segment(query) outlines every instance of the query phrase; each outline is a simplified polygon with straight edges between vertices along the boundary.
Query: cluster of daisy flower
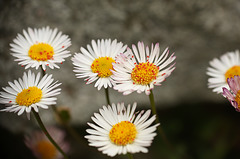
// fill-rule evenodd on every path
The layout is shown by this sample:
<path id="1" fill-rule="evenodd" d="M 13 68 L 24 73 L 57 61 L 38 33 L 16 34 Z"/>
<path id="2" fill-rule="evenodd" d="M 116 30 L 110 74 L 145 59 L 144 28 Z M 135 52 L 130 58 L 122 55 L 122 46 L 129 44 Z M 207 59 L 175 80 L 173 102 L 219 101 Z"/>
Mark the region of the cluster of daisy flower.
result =
<path id="1" fill-rule="evenodd" d="M 56 96 L 60 94 L 61 90 L 59 87 L 61 83 L 54 81 L 53 76 L 46 73 L 46 69 L 60 68 L 58 64 L 64 62 L 67 57 L 71 56 L 70 51 L 67 50 L 71 43 L 69 36 L 63 34 L 56 29 L 51 29 L 47 26 L 39 29 L 28 28 L 27 31 L 23 29 L 23 34 L 18 34 L 11 44 L 11 53 L 15 58 L 19 65 L 29 70 L 23 73 L 23 77 L 8 83 L 10 86 L 4 87 L 0 94 L 0 103 L 7 106 L 0 111 L 13 112 L 21 116 L 25 111 L 29 120 L 32 112 L 46 136 L 39 132 L 35 133 L 30 137 L 26 137 L 25 143 L 33 152 L 39 158 L 43 159 L 67 158 L 63 151 L 68 152 L 69 148 L 63 140 L 64 136 L 62 132 L 51 129 L 47 130 L 44 126 L 38 113 L 40 108 L 47 109 L 51 106 L 58 104 Z M 139 93 L 145 92 L 146 96 L 150 94 L 155 85 L 160 85 L 172 73 L 175 68 L 175 58 L 174 54 L 169 55 L 169 51 L 167 47 L 161 55 L 159 44 L 152 44 L 151 47 L 145 46 L 143 42 L 138 42 L 137 46 L 133 45 L 131 48 L 116 40 L 106 39 L 92 41 L 86 48 L 81 47 L 79 53 L 75 53 L 72 60 L 77 78 L 84 78 L 86 84 L 95 83 L 94 85 L 98 90 L 112 88 L 126 95 L 135 91 Z M 86 130 L 88 134 L 84 137 L 89 141 L 90 146 L 98 147 L 99 151 L 112 157 L 118 154 L 122 154 L 142 152 L 146 153 L 154 138 L 157 134 L 155 131 L 160 124 L 156 122 L 156 114 L 151 116 L 151 110 L 135 112 L 137 104 L 129 105 L 125 107 L 124 103 L 113 104 L 109 104 L 99 109 L 99 113 L 95 113 L 92 117 L 93 123 L 87 123 L 92 128 Z M 34 68 L 43 70 L 36 74 L 28 68 Z"/>
<path id="2" fill-rule="evenodd" d="M 138 47 L 132 44 L 132 49 L 128 48 L 121 43 L 116 40 L 112 41 L 109 39 L 105 40 L 92 40 L 92 48 L 89 44 L 86 49 L 82 47 L 80 49 L 81 53 L 75 53 L 72 59 L 74 67 L 74 71 L 77 78 L 85 78 L 87 84 L 93 83 L 95 80 L 96 82 L 94 86 L 99 90 L 103 87 L 105 88 L 110 87 L 121 92 L 125 95 L 129 94 L 135 91 L 139 93 L 145 92 L 148 96 L 151 89 L 153 89 L 155 85 L 160 85 L 171 73 L 175 69 L 174 64 L 170 65 L 176 58 L 173 53 L 169 58 L 169 51 L 167 47 L 161 55 L 160 52 L 159 44 L 152 44 L 151 49 L 147 46 L 145 49 L 143 42 L 138 42 Z"/>
<path id="3" fill-rule="evenodd" d="M 174 71 L 176 57 L 173 52 L 171 55 L 167 47 L 162 54 L 158 43 L 150 46 L 145 46 L 143 42 L 138 42 L 137 46 L 133 44 L 130 48 L 117 40 L 105 39 L 93 40 L 86 48 L 81 47 L 79 53 L 75 53 L 71 59 L 74 66 L 74 71 L 77 78 L 84 78 L 87 84 L 93 83 L 97 90 L 111 88 L 126 95 L 135 92 L 140 93 L 144 92 L 150 99 L 152 110 L 142 111 L 136 112 L 137 103 L 126 107 L 124 103 L 112 104 L 108 101 L 108 105 L 104 106 L 96 113 L 91 117 L 93 123 L 87 123 L 91 128 L 86 130 L 88 134 L 84 137 L 88 140 L 90 146 L 97 147 L 99 151 L 112 157 L 118 154 L 122 154 L 142 152 L 146 153 L 153 140 L 157 133 L 155 132 L 160 124 L 157 117 L 154 100 L 152 93 L 153 86 L 160 86 L 165 79 Z M 67 57 L 71 56 L 70 51 L 67 50 L 71 43 L 70 38 L 57 30 L 46 27 L 38 29 L 33 29 L 23 30 L 23 34 L 18 34 L 11 44 L 11 54 L 16 58 L 15 61 L 25 69 L 34 68 L 43 70 L 36 74 L 30 70 L 23 73 L 23 77 L 12 82 L 8 82 L 9 86 L 3 87 L 0 93 L 0 103 L 7 106 L 0 111 L 13 112 L 21 116 L 25 111 L 29 120 L 32 112 L 44 133 L 40 132 L 36 132 L 31 135 L 26 137 L 25 142 L 27 146 L 31 149 L 36 157 L 42 159 L 47 159 L 68 158 L 64 152 L 69 152 L 69 147 L 68 143 L 64 141 L 64 133 L 60 130 L 53 128 L 46 129 L 38 114 L 39 108 L 48 109 L 49 107 L 57 104 L 57 100 L 56 96 L 60 94 L 61 90 L 59 87 L 61 83 L 54 81 L 53 76 L 46 73 L 46 69 L 60 68 L 58 64 L 64 62 Z M 206 73 L 210 76 L 208 86 L 215 92 L 220 93 L 229 100 L 236 110 L 240 112 L 240 64 L 239 51 L 226 53 L 218 59 L 212 59 Z M 70 121 L 69 109 L 61 109 L 61 113 L 58 113 L 58 120 L 66 125 Z M 110 96 L 107 92 L 105 96 Z"/>

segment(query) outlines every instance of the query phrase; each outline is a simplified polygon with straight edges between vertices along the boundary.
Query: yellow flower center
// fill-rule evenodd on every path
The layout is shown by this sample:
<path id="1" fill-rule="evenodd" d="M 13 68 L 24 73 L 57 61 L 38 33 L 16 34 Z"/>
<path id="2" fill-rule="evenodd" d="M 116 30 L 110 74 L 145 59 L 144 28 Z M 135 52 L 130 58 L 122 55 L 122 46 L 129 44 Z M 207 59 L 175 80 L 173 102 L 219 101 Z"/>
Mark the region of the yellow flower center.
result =
<path id="1" fill-rule="evenodd" d="M 16 103 L 21 106 L 29 106 L 35 103 L 39 102 L 42 96 L 42 92 L 41 89 L 38 88 L 34 86 L 35 87 L 30 87 L 27 89 L 22 90 L 22 92 L 18 93 L 16 97 Z"/>
<path id="2" fill-rule="evenodd" d="M 159 67 L 158 67 L 152 63 L 147 62 L 145 63 L 140 63 L 137 65 L 135 65 L 135 69 L 134 67 L 131 74 L 131 77 L 133 81 L 134 85 L 136 82 L 136 84 L 147 85 L 155 79 L 156 79 L 157 76 L 159 71 Z"/>
<path id="3" fill-rule="evenodd" d="M 240 107 L 240 89 L 237 93 L 236 97 L 235 98 L 236 103 L 237 101 L 238 107 L 239 109 Z"/>
<path id="4" fill-rule="evenodd" d="M 48 44 L 42 43 L 37 43 L 39 44 L 35 44 L 31 46 L 28 52 L 29 58 L 30 56 L 32 60 L 42 61 L 46 61 L 52 59 L 53 55 L 54 55 L 54 51 L 52 46 Z"/>
<path id="5" fill-rule="evenodd" d="M 134 124 L 128 121 L 123 121 L 119 123 L 114 125 L 110 131 L 109 134 L 110 139 L 114 144 L 124 146 L 128 144 L 130 144 L 135 140 L 137 133 L 137 132 L 136 128 Z"/>
<path id="6" fill-rule="evenodd" d="M 236 65 L 232 67 L 226 71 L 225 76 L 226 82 L 228 78 L 232 78 L 237 75 L 239 75 L 240 77 L 240 66 Z"/>
<path id="7" fill-rule="evenodd" d="M 53 144 L 50 142 L 46 140 L 41 140 L 43 141 L 38 142 L 36 146 L 36 149 L 35 149 L 37 153 L 38 153 L 41 158 L 42 159 L 55 159 L 56 157 L 57 151 Z"/>
<path id="8" fill-rule="evenodd" d="M 110 57 L 100 57 L 96 59 L 95 59 L 92 64 L 91 67 L 91 68 L 94 73 L 98 73 L 98 76 L 102 78 L 108 77 L 112 75 L 112 72 L 109 70 L 113 70 L 113 66 L 112 63 L 116 61 L 114 60 Z"/>

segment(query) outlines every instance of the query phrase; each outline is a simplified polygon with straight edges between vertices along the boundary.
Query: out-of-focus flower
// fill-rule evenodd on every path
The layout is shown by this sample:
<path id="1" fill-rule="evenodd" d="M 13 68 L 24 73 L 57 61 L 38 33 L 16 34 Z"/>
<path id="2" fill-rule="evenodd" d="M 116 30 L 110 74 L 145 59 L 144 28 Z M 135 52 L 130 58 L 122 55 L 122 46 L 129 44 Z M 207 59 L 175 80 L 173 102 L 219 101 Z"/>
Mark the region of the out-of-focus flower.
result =
<path id="1" fill-rule="evenodd" d="M 228 99 L 232 105 L 236 110 L 236 111 L 240 112 L 240 76 L 234 76 L 232 79 L 232 77 L 227 79 L 227 82 L 230 89 L 230 92 L 227 88 L 223 87 L 223 93 L 222 95 Z"/>
<path id="2" fill-rule="evenodd" d="M 220 57 L 220 59 L 215 58 L 211 61 L 209 62 L 210 66 L 210 67 L 207 68 L 207 75 L 211 76 L 210 77 L 208 80 L 208 87 L 214 90 L 213 91 L 213 92 L 220 93 L 222 93 L 222 87 L 227 87 L 225 88 L 229 89 L 227 82 L 228 77 L 229 78 L 233 78 L 235 74 L 236 75 L 240 75 L 240 62 L 239 51 L 237 50 L 234 52 L 228 52 Z"/>
<path id="3" fill-rule="evenodd" d="M 25 136 L 25 143 L 27 147 L 31 149 L 34 155 L 39 159 L 62 159 L 63 157 L 62 155 L 48 139 L 45 134 L 41 131 L 35 131 L 29 136 Z M 53 127 L 52 127 L 47 128 L 47 129 L 49 133 L 53 138 L 55 141 L 61 148 L 65 153 L 68 153 L 69 151 L 69 143 L 65 141 L 65 133 L 61 130 L 57 128 Z"/>

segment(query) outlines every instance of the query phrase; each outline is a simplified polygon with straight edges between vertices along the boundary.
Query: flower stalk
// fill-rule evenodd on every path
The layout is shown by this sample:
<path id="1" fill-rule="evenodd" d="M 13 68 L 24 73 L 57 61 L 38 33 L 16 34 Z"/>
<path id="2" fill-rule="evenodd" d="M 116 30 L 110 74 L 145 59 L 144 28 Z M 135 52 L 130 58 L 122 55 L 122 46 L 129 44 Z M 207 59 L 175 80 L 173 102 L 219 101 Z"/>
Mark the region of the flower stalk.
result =
<path id="1" fill-rule="evenodd" d="M 60 147 L 54 140 L 50 135 L 47 130 L 42 121 L 38 113 L 34 110 L 32 110 L 33 114 L 34 114 L 35 118 L 37 121 L 40 127 L 49 140 L 56 148 L 64 157 L 66 159 L 68 159 L 67 155 L 66 155 Z"/>
<path id="2" fill-rule="evenodd" d="M 105 88 L 105 93 L 107 104 L 107 105 L 111 105 L 110 104 L 109 92 L 108 88 Z"/>
<path id="3" fill-rule="evenodd" d="M 130 159 L 134 159 L 133 154 L 129 153 L 127 153 L 128 158 Z"/>
<path id="4" fill-rule="evenodd" d="M 155 124 L 156 123 L 160 123 L 159 118 L 157 114 L 155 103 L 154 96 L 152 90 L 150 90 L 149 98 L 151 106 L 152 113 L 156 116 Z M 171 148 L 171 145 L 166 136 L 162 128 L 160 127 L 162 126 L 158 126 L 157 129 L 159 133 L 166 145 L 170 148 Z"/>

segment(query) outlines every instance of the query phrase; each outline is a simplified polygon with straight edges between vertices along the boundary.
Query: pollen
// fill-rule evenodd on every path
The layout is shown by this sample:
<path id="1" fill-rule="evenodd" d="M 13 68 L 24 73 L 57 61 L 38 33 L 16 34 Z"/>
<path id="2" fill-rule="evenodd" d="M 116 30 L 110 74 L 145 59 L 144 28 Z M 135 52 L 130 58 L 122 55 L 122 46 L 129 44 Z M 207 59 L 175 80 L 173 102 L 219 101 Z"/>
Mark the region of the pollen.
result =
<path id="1" fill-rule="evenodd" d="M 35 44 L 31 46 L 28 52 L 29 57 L 33 60 L 42 61 L 46 61 L 52 59 L 54 54 L 54 51 L 52 46 L 48 44 L 44 43 L 37 43 L 39 44 Z"/>
<path id="2" fill-rule="evenodd" d="M 97 73 L 98 73 L 98 77 L 105 78 L 111 76 L 112 74 L 111 70 L 113 70 L 113 65 L 111 64 L 115 62 L 116 61 L 111 58 L 112 57 L 107 57 L 107 56 L 105 57 L 100 57 L 94 60 L 91 66 L 92 72 Z"/>
<path id="3" fill-rule="evenodd" d="M 232 78 L 237 75 L 239 75 L 240 77 L 240 66 L 236 65 L 232 67 L 226 71 L 225 76 L 226 82 L 228 78 Z"/>
<path id="4" fill-rule="evenodd" d="M 41 89 L 38 88 L 34 86 L 35 87 L 30 87 L 27 89 L 22 90 L 22 92 L 18 93 L 16 97 L 16 103 L 21 106 L 29 106 L 40 101 L 42 97 L 42 93 Z"/>
<path id="5" fill-rule="evenodd" d="M 157 76 L 159 71 L 159 67 L 158 67 L 152 63 L 147 62 L 145 63 L 140 63 L 134 66 L 136 67 L 132 69 L 131 77 L 132 79 L 134 84 L 147 85 L 155 79 L 156 79 Z"/>
<path id="6" fill-rule="evenodd" d="M 38 155 L 39 153 L 40 159 L 55 159 L 57 155 L 57 151 L 53 144 L 50 142 L 46 140 L 41 140 L 43 141 L 39 141 L 36 145 L 35 150 Z"/>
<path id="7" fill-rule="evenodd" d="M 132 144 L 135 139 L 137 134 L 137 132 L 136 128 L 134 124 L 128 121 L 123 121 L 119 123 L 114 125 L 110 131 L 109 134 L 110 139 L 114 144 L 124 146 L 128 144 Z"/>
<path id="8" fill-rule="evenodd" d="M 239 109 L 240 107 L 240 89 L 237 93 L 236 97 L 235 98 L 236 103 L 237 101 L 238 107 Z"/>

